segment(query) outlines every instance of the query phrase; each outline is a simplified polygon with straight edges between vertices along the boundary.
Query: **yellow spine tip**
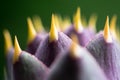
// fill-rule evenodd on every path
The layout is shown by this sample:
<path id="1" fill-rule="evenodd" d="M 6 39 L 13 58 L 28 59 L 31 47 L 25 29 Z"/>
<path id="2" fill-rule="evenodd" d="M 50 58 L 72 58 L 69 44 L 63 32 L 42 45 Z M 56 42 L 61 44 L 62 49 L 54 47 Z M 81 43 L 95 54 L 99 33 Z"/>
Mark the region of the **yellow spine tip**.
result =
<path id="1" fill-rule="evenodd" d="M 96 32 L 96 27 L 97 15 L 93 14 L 94 15 L 91 15 L 89 20 L 89 24 L 88 24 L 90 28 L 94 29 Z"/>
<path id="2" fill-rule="evenodd" d="M 81 22 L 81 18 L 80 9 L 78 6 L 77 11 L 74 17 L 74 26 L 76 31 L 78 32 L 82 32 L 83 31 L 83 27 Z"/>
<path id="3" fill-rule="evenodd" d="M 16 36 L 15 35 L 14 46 L 14 52 L 13 59 L 13 63 L 17 62 L 19 58 L 19 54 L 20 55 L 22 51 L 20 47 Z"/>
<path id="4" fill-rule="evenodd" d="M 107 15 L 107 18 L 104 29 L 103 36 L 104 34 L 104 39 L 107 41 L 105 42 L 112 43 L 112 38 L 110 33 L 109 24 L 109 17 Z"/>
<path id="5" fill-rule="evenodd" d="M 4 30 L 3 33 L 5 41 L 5 53 L 7 53 L 10 49 L 11 48 L 13 47 L 11 38 L 10 34 L 8 30 Z"/>
<path id="6" fill-rule="evenodd" d="M 112 34 L 115 39 L 117 39 L 116 26 L 117 17 L 118 16 L 114 15 L 111 20 L 110 25 L 110 29 Z"/>
<path id="7" fill-rule="evenodd" d="M 29 44 L 32 40 L 33 41 L 37 34 L 35 30 L 32 22 L 30 18 L 28 16 L 27 20 L 28 26 L 28 42 Z"/>
<path id="8" fill-rule="evenodd" d="M 111 20 L 110 24 L 110 28 L 111 30 L 115 30 L 116 25 L 117 17 L 118 16 L 114 15 Z"/>
<path id="9" fill-rule="evenodd" d="M 83 26 L 86 27 L 87 27 L 88 24 L 87 23 L 86 17 L 84 16 L 83 15 L 81 21 Z"/>
<path id="10" fill-rule="evenodd" d="M 55 23 L 58 31 L 61 31 L 60 26 L 59 17 L 56 15 L 54 15 Z"/>
<path id="11" fill-rule="evenodd" d="M 38 16 L 34 16 L 33 19 L 33 23 L 37 32 L 45 32 L 45 30 L 40 17 Z"/>
<path id="12" fill-rule="evenodd" d="M 61 31 L 65 31 L 71 24 L 71 21 L 69 17 L 65 17 L 62 22 L 61 25 L 62 23 L 61 30 Z"/>
<path id="13" fill-rule="evenodd" d="M 57 40 L 58 40 L 58 32 L 56 28 L 54 19 L 54 15 L 52 14 L 51 27 L 49 34 L 49 38 L 50 42 Z"/>

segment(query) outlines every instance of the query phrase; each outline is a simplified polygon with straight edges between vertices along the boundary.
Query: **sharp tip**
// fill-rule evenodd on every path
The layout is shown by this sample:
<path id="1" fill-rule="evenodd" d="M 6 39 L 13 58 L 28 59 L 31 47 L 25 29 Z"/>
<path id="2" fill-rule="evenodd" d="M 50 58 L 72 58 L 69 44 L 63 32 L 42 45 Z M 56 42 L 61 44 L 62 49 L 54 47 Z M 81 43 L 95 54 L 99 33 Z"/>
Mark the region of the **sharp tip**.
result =
<path id="1" fill-rule="evenodd" d="M 17 60 L 18 61 L 19 56 L 22 51 L 20 47 L 16 36 L 15 35 L 14 46 L 14 53 L 13 58 L 13 62 L 14 64 Z"/>
<path id="2" fill-rule="evenodd" d="M 117 39 L 117 35 L 116 31 L 117 29 L 116 25 L 117 19 L 117 15 L 114 15 L 111 20 L 110 23 L 110 30 L 114 38 Z"/>
<path id="3" fill-rule="evenodd" d="M 117 15 L 114 15 L 111 20 L 110 25 L 110 27 L 111 31 L 115 31 L 116 27 Z"/>
<path id="4" fill-rule="evenodd" d="M 90 16 L 89 22 L 88 26 L 89 24 L 89 27 L 93 28 L 95 31 L 96 29 L 97 15 L 95 14 L 94 14 Z"/>
<path id="5" fill-rule="evenodd" d="M 105 24 L 104 31 L 103 36 L 104 34 L 104 40 L 105 38 L 106 42 L 111 43 L 112 42 L 112 38 L 110 33 L 109 24 L 109 17 L 107 15 L 106 23 Z"/>
<path id="6" fill-rule="evenodd" d="M 77 14 L 80 14 L 80 7 L 77 7 Z"/>
<path id="7" fill-rule="evenodd" d="M 80 7 L 79 8 L 78 6 L 77 11 L 74 17 L 74 25 L 75 23 L 74 27 L 75 25 L 75 30 L 78 32 L 82 32 L 83 31 L 83 27 L 81 21 L 81 20 Z"/>
<path id="8" fill-rule="evenodd" d="M 51 27 L 49 35 L 50 42 L 53 41 L 58 40 L 58 32 L 56 27 L 55 24 L 54 18 L 54 14 L 52 14 Z"/>
<path id="9" fill-rule="evenodd" d="M 69 17 L 65 17 L 63 20 L 61 28 L 61 32 L 62 30 L 63 32 L 71 25 L 71 21 Z"/>
<path id="10" fill-rule="evenodd" d="M 34 16 L 33 19 L 33 23 L 37 32 L 45 32 L 45 30 L 40 17 L 38 16 Z"/>
<path id="11" fill-rule="evenodd" d="M 33 39 L 34 41 L 34 39 L 36 35 L 37 34 L 35 30 L 31 19 L 30 18 L 30 17 L 27 18 L 28 28 L 28 43 L 30 43 Z"/>
<path id="12" fill-rule="evenodd" d="M 82 25 L 85 27 L 87 27 L 88 24 L 87 23 L 86 17 L 84 16 L 82 16 Z"/>
<path id="13" fill-rule="evenodd" d="M 61 31 L 60 24 L 60 20 L 57 14 L 54 14 L 54 18 L 56 26 L 58 31 Z"/>
<path id="14" fill-rule="evenodd" d="M 13 47 L 11 37 L 9 32 L 6 28 L 3 32 L 5 43 L 5 52 L 7 53 L 10 49 L 11 48 Z"/>

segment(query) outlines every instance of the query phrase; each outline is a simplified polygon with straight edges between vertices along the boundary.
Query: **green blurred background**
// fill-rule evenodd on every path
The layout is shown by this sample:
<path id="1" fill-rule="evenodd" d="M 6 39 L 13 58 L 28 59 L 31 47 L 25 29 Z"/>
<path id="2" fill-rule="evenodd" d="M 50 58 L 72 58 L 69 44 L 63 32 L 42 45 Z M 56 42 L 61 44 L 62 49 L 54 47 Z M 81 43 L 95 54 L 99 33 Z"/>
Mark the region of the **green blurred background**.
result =
<path id="1" fill-rule="evenodd" d="M 120 22 L 120 1 L 118 0 L 82 0 L 7 0 L 1 0 L 0 3 L 0 80 L 3 80 L 3 67 L 2 69 L 4 62 L 4 46 L 3 35 L 2 33 L 4 29 L 8 29 L 10 32 L 12 36 L 12 39 L 14 39 L 14 36 L 17 35 L 20 45 L 22 49 L 25 49 L 26 45 L 27 35 L 27 26 L 26 19 L 29 15 L 29 17 L 34 17 L 32 16 L 37 15 L 41 17 L 42 21 L 44 26 L 49 26 L 45 28 L 49 28 L 51 19 L 51 14 L 53 13 L 57 13 L 61 15 L 62 17 L 69 16 L 71 19 L 72 20 L 73 15 L 75 12 L 78 6 L 80 6 L 81 10 L 81 14 L 87 18 L 87 21 L 92 13 L 96 13 L 98 17 L 97 25 L 97 29 L 103 29 L 105 21 L 107 14 L 110 18 L 115 14 L 117 14 L 118 18 L 117 25 L 120 25 L 119 20 Z"/>

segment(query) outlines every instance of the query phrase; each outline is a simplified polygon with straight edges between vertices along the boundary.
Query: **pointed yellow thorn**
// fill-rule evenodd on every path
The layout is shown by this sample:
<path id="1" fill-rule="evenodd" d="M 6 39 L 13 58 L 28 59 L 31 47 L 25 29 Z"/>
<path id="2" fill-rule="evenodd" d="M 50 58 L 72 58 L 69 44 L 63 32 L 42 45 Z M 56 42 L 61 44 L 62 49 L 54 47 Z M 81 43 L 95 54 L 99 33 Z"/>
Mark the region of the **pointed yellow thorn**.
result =
<path id="1" fill-rule="evenodd" d="M 104 29 L 103 36 L 104 34 L 104 39 L 107 41 L 105 42 L 112 43 L 112 38 L 110 33 L 109 24 L 109 17 L 107 15 L 107 18 Z"/>
<path id="2" fill-rule="evenodd" d="M 71 24 L 71 21 L 69 17 L 65 17 L 62 22 L 61 25 L 62 23 L 61 30 L 61 31 L 65 31 Z"/>
<path id="3" fill-rule="evenodd" d="M 54 15 L 52 14 L 51 27 L 49 34 L 49 38 L 50 42 L 57 40 L 58 40 L 58 32 L 56 28 L 54 19 Z"/>
<path id="4" fill-rule="evenodd" d="M 82 16 L 82 20 L 81 20 L 84 27 L 87 27 L 88 24 L 87 23 L 86 17 L 84 16 Z"/>
<path id="5" fill-rule="evenodd" d="M 117 39 L 116 26 L 117 17 L 118 16 L 114 15 L 111 20 L 110 25 L 110 29 L 112 34 L 115 39 Z"/>
<path id="6" fill-rule="evenodd" d="M 78 32 L 82 32 L 83 31 L 83 27 L 81 22 L 81 18 L 80 9 L 78 6 L 76 14 L 74 17 L 74 22 L 75 30 Z"/>
<path id="7" fill-rule="evenodd" d="M 72 43 L 70 49 L 71 54 L 70 55 L 74 58 L 79 58 L 80 57 L 80 53 L 78 52 L 80 49 L 80 47 L 78 46 L 79 45 L 73 42 Z"/>
<path id="8" fill-rule="evenodd" d="M 32 22 L 30 18 L 27 18 L 28 28 L 28 43 L 29 43 L 35 39 L 36 35 L 37 35 Z"/>
<path id="9" fill-rule="evenodd" d="M 8 30 L 4 30 L 3 33 L 5 41 L 5 53 L 6 53 L 13 47 L 11 38 L 10 34 Z"/>
<path id="10" fill-rule="evenodd" d="M 58 31 L 61 31 L 60 26 L 60 20 L 58 15 L 56 15 L 58 14 L 54 15 L 55 24 Z"/>
<path id="11" fill-rule="evenodd" d="M 22 51 L 20 47 L 16 36 L 15 35 L 14 46 L 14 52 L 13 59 L 13 63 L 17 62 L 19 58 L 19 54 L 20 55 Z"/>
<path id="12" fill-rule="evenodd" d="M 114 15 L 111 20 L 110 24 L 110 28 L 111 30 L 115 30 L 116 29 L 116 25 L 117 17 L 118 16 Z"/>
<path id="13" fill-rule="evenodd" d="M 97 16 L 94 14 L 90 16 L 89 22 L 88 26 L 89 24 L 89 27 L 96 31 L 96 26 Z"/>
<path id="14" fill-rule="evenodd" d="M 42 23 L 41 18 L 38 16 L 34 16 L 33 19 L 33 23 L 37 32 L 44 32 L 45 30 Z"/>

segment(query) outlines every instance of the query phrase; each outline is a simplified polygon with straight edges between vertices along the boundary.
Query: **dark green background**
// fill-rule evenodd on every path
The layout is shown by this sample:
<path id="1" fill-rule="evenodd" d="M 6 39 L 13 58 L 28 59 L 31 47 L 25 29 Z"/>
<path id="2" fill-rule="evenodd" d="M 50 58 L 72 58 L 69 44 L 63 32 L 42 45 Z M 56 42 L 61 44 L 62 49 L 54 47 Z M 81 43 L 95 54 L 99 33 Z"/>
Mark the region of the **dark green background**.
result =
<path id="1" fill-rule="evenodd" d="M 120 22 L 120 4 L 119 0 L 83 0 L 7 0 L 1 0 L 0 3 L 0 74 L 0 80 L 4 79 L 3 78 L 2 75 L 3 77 L 2 71 L 3 73 L 3 68 L 2 68 L 4 61 L 4 44 L 3 37 L 2 33 L 3 29 L 8 29 L 10 32 L 12 36 L 12 39 L 14 39 L 14 36 L 17 35 L 20 45 L 23 48 L 21 49 L 25 49 L 27 37 L 27 28 L 26 19 L 28 16 L 33 17 L 34 15 L 38 15 L 41 17 L 44 26 L 50 26 L 51 14 L 54 13 L 58 13 L 62 15 L 60 16 L 70 16 L 71 20 L 72 18 L 72 17 L 75 12 L 77 7 L 80 6 L 81 8 L 82 15 L 86 16 L 87 19 L 89 19 L 89 18 L 92 13 L 96 13 L 98 16 L 97 26 L 98 30 L 101 29 L 103 29 L 106 17 L 108 15 L 109 15 L 111 19 L 112 15 L 116 14 L 118 15 L 118 19 L 117 24 L 120 25 L 119 20 Z"/>

